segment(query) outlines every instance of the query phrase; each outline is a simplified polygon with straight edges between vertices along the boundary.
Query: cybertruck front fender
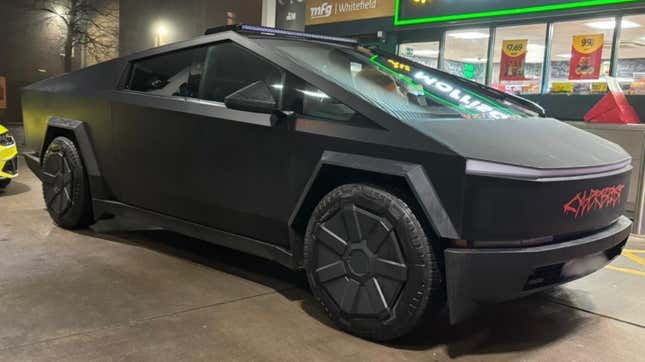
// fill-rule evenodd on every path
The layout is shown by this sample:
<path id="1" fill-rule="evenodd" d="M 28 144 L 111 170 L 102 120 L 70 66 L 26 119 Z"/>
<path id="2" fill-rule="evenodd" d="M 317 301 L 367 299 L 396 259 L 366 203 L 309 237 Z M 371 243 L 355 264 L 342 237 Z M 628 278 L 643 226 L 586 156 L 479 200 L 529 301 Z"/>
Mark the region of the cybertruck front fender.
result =
<path id="1" fill-rule="evenodd" d="M 384 175 L 400 177 L 404 179 L 421 207 L 435 234 L 441 238 L 458 239 L 458 234 L 426 172 L 421 165 L 393 160 L 329 151 L 325 151 L 303 191 L 289 221 L 292 226 L 306 204 L 307 197 L 321 172 L 326 167 L 334 166 L 353 170 L 362 171 Z"/>
<path id="2" fill-rule="evenodd" d="M 42 148 L 39 155 L 35 155 L 30 153 L 24 155 L 27 163 L 31 170 L 42 180 L 41 171 L 41 163 L 49 143 L 55 138 L 59 136 L 68 136 L 72 135 L 79 149 L 84 166 L 86 170 L 90 185 L 90 191 L 93 198 L 104 199 L 108 198 L 108 194 L 99 166 L 96 156 L 87 124 L 85 122 L 57 117 L 51 117 L 48 121 L 47 128 Z"/>

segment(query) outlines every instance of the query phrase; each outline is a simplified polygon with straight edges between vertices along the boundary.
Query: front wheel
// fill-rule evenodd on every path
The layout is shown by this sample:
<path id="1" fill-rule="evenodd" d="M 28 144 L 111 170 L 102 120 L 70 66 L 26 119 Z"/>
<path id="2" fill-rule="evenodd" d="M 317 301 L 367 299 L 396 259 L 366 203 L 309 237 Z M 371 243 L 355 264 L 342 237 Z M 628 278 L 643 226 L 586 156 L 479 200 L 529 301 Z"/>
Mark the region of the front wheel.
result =
<path id="1" fill-rule="evenodd" d="M 429 305 L 435 308 L 441 305 L 444 297 L 438 263 L 419 220 L 405 202 L 385 190 L 361 184 L 350 184 L 338 187 L 323 198 L 313 212 L 306 231 L 304 256 L 305 268 L 312 291 L 330 317 L 340 328 L 362 337 L 381 341 L 394 339 L 407 333 L 418 324 Z"/>
<path id="2" fill-rule="evenodd" d="M 79 152 L 73 141 L 64 137 L 56 137 L 49 145 L 45 153 L 42 163 L 43 193 L 47 209 L 54 222 L 61 227 L 71 229 L 85 227 L 93 220 L 90 202 L 89 184 Z"/>

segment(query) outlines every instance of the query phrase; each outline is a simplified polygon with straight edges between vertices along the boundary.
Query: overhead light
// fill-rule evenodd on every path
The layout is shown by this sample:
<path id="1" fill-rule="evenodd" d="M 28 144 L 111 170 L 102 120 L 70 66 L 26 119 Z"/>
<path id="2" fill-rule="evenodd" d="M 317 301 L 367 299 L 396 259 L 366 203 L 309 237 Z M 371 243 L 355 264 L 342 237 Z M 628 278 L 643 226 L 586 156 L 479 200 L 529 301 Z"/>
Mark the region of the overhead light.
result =
<path id="1" fill-rule="evenodd" d="M 157 36 L 165 36 L 170 35 L 171 31 L 171 27 L 169 23 L 163 20 L 159 20 L 152 24 L 152 33 Z"/>
<path id="2" fill-rule="evenodd" d="M 454 38 L 461 39 L 473 40 L 476 39 L 484 39 L 489 38 L 490 35 L 488 33 L 473 31 L 466 31 L 464 32 L 450 33 L 449 36 Z"/>
<path id="3" fill-rule="evenodd" d="M 39 72 L 42 73 L 47 73 L 47 70 L 45 69 L 40 68 L 36 70 Z"/>
<path id="4" fill-rule="evenodd" d="M 59 5 L 54 5 L 52 11 L 57 15 L 63 17 L 65 17 L 67 12 L 66 11 L 64 7 Z"/>
<path id="5" fill-rule="evenodd" d="M 438 55 L 439 51 L 437 50 L 427 49 L 423 49 L 421 50 L 413 50 L 413 55 L 416 56 L 425 57 L 430 56 L 434 56 Z"/>
<path id="6" fill-rule="evenodd" d="M 461 61 L 469 63 L 483 63 L 487 61 L 487 58 L 481 58 L 470 57 L 466 58 L 462 58 Z"/>
<path id="7" fill-rule="evenodd" d="M 595 29 L 606 30 L 611 30 L 615 28 L 615 20 L 608 20 L 602 21 L 591 22 L 584 24 L 587 26 Z M 627 20 L 622 20 L 621 24 L 621 28 L 624 29 L 635 28 L 640 27 L 640 24 Z"/>
<path id="8" fill-rule="evenodd" d="M 159 36 L 164 36 L 168 34 L 168 30 L 166 26 L 163 24 L 158 24 L 155 30 L 156 34 L 161 35 Z"/>
<path id="9" fill-rule="evenodd" d="M 558 54 L 557 57 L 565 58 L 568 59 L 569 59 L 573 56 L 570 54 Z"/>

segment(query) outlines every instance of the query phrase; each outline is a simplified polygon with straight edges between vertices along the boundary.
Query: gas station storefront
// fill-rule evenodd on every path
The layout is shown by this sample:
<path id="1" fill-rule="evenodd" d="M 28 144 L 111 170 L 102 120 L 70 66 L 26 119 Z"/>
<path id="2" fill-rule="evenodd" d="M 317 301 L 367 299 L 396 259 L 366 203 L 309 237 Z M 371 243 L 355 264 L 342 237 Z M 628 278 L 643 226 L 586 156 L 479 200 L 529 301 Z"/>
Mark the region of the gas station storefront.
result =
<path id="1" fill-rule="evenodd" d="M 333 13 L 328 22 L 310 18 L 312 6 L 316 6 L 319 1 L 307 2 L 307 31 L 356 37 L 407 58 L 508 92 L 524 96 L 543 105 L 549 114 L 562 119 L 581 120 L 584 115 L 607 91 L 607 77 L 615 78 L 643 119 L 645 119 L 645 1 L 639 0 L 544 1 L 530 0 L 521 2 L 505 0 L 485 1 L 459 0 L 379 0 L 372 3 L 374 7 L 394 7 L 391 16 L 375 18 L 373 13 L 355 12 L 355 20 L 333 19 Z M 326 1 L 333 7 L 346 1 Z"/>

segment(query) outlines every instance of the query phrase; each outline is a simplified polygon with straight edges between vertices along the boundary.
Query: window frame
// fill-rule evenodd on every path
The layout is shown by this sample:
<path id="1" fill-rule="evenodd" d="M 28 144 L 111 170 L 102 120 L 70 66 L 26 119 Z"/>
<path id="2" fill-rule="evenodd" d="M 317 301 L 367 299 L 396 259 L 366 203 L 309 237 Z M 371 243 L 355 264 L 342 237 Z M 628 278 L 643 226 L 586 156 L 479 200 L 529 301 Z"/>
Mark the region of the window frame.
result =
<path id="1" fill-rule="evenodd" d="M 447 28 L 442 31 L 439 58 L 439 67 L 438 69 L 447 73 L 459 76 L 450 72 L 446 66 L 448 59 L 446 59 L 446 44 L 448 41 L 448 33 L 453 32 L 457 32 L 471 30 L 475 29 L 480 30 L 486 29 L 489 35 L 486 39 L 487 44 L 485 50 L 487 59 L 484 68 L 484 79 L 481 83 L 473 79 L 468 79 L 483 85 L 490 86 L 489 79 L 489 67 L 491 50 L 491 46 L 494 47 L 494 38 L 492 42 L 491 40 L 494 36 L 497 26 L 484 24 L 473 24 L 471 25 L 467 25 L 456 27 Z"/>
<path id="2" fill-rule="evenodd" d="M 283 85 L 286 81 L 288 71 L 281 66 L 273 62 L 259 54 L 238 43 L 231 39 L 225 39 L 205 45 L 206 50 L 204 60 L 204 69 L 208 54 L 208 53 L 212 47 L 223 44 L 228 43 L 232 44 L 243 51 L 256 58 L 269 64 L 280 72 L 281 81 Z M 221 101 L 204 99 L 199 97 L 187 97 L 190 99 L 200 100 L 200 101 L 224 105 L 225 103 Z M 279 99 L 276 100 L 278 104 L 278 108 L 282 108 L 284 99 L 284 87 L 280 92 Z M 202 82 L 205 74 L 209 74 L 205 68 L 202 76 L 202 80 L 200 80 L 200 92 L 201 90 Z"/>
<path id="3" fill-rule="evenodd" d="M 151 97 L 191 101 L 195 103 L 212 105 L 232 110 L 224 106 L 224 102 L 202 99 L 195 97 L 178 96 L 159 94 L 152 94 L 144 91 L 134 90 L 129 88 L 135 69 L 136 63 L 149 59 L 192 49 L 204 48 L 208 48 L 217 44 L 229 42 L 234 44 L 251 55 L 270 64 L 280 71 L 283 85 L 287 78 L 287 74 L 294 74 L 283 66 L 268 58 L 255 49 L 248 47 L 244 36 L 231 31 L 222 33 L 212 34 L 208 36 L 162 46 L 150 49 L 127 56 L 124 60 L 126 64 L 116 85 L 115 90 L 132 94 L 147 96 Z M 281 108 L 284 97 L 284 90 L 282 90 L 278 102 Z M 249 43 L 253 44 L 252 39 Z"/>
<path id="4" fill-rule="evenodd" d="M 548 88 L 549 83 L 548 81 L 549 77 L 550 63 L 551 45 L 548 40 L 553 38 L 552 37 L 553 22 L 524 22 L 516 24 L 504 24 L 491 26 L 491 40 L 489 44 L 488 68 L 490 68 L 490 73 L 486 83 L 489 87 L 495 80 L 494 76 L 495 57 L 501 49 L 495 49 L 498 35 L 498 30 L 511 27 L 533 26 L 538 25 L 544 25 L 545 29 L 543 37 L 544 51 L 542 59 L 542 65 L 540 71 L 539 91 L 536 93 L 529 93 L 517 94 L 521 97 L 528 96 L 540 95 L 544 94 L 544 90 Z M 497 80 L 499 83 L 499 78 Z M 545 84 L 545 79 L 547 80 Z M 544 88 L 546 83 L 546 88 Z"/>
<path id="5" fill-rule="evenodd" d="M 620 74 L 620 66 L 621 62 L 631 58 L 623 58 L 620 47 L 614 47 L 612 55 L 612 62 L 610 68 L 610 74 L 614 77 L 619 78 Z M 629 13 L 621 14 L 616 21 L 628 20 L 633 17 L 645 17 L 645 12 L 638 13 Z M 620 27 L 614 34 L 615 41 L 614 39 L 615 44 L 620 44 L 625 38 L 630 36 L 625 36 L 624 30 Z M 645 93 L 636 93 L 636 95 L 642 95 Z M 641 37 L 639 38 L 645 40 L 645 37 Z M 620 84 L 620 79 L 619 83 L 623 88 L 623 84 Z M 645 55 L 641 58 L 645 58 Z"/>
<path id="6" fill-rule="evenodd" d="M 193 51 L 203 46 L 193 46 L 191 47 L 183 47 L 169 51 L 161 52 L 133 59 L 129 59 L 124 75 L 117 86 L 117 90 L 129 91 L 138 94 L 161 97 L 165 97 L 179 99 L 189 98 L 188 97 L 171 95 L 157 94 L 147 92 L 145 91 L 130 89 L 137 63 L 145 61 L 154 58 L 190 50 Z M 190 66 L 192 67 L 194 60 L 193 58 Z"/>
<path id="7" fill-rule="evenodd" d="M 117 90 L 140 96 L 167 99 L 191 104 L 195 107 L 215 107 L 219 110 L 254 114 L 258 113 L 234 110 L 227 108 L 223 102 L 192 97 L 153 94 L 142 91 L 133 90 L 128 88 L 134 72 L 136 63 L 148 59 L 190 49 L 203 48 L 207 49 L 218 44 L 228 42 L 232 43 L 253 56 L 272 65 L 280 71 L 283 85 L 286 85 L 290 78 L 300 79 L 303 83 L 318 89 L 315 85 L 299 77 L 296 73 L 284 66 L 279 64 L 265 56 L 260 52 L 235 39 L 235 36 L 229 36 L 225 33 L 210 35 L 218 38 L 205 41 L 190 41 L 191 45 L 184 45 L 186 42 L 172 44 L 148 50 L 128 57 L 126 67 L 117 86 Z M 340 126 L 365 128 L 379 130 L 385 130 L 385 128 L 346 102 L 340 101 L 335 97 L 331 97 L 351 110 L 361 117 L 361 122 L 343 121 L 324 118 L 306 114 L 296 113 L 299 118 L 312 121 L 330 123 Z M 283 109 L 287 91 L 285 86 L 280 93 L 279 107 Z M 256 39 L 251 38 L 249 42 L 254 43 Z M 249 123 L 258 124 L 257 120 Z"/>

